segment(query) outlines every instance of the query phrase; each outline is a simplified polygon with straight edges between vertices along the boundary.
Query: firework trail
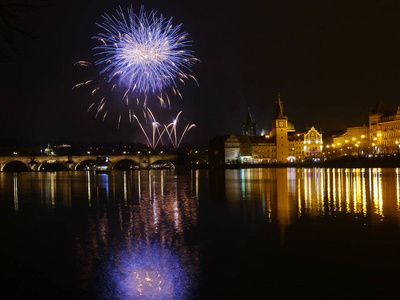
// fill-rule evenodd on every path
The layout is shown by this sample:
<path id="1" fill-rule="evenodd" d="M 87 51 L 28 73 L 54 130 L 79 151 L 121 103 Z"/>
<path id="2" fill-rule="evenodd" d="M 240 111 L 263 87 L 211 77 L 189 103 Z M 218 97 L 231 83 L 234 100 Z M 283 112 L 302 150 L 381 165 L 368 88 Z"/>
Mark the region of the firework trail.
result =
<path id="1" fill-rule="evenodd" d="M 133 116 L 136 120 L 144 135 L 147 141 L 147 144 L 150 148 L 155 149 L 158 145 L 159 143 L 163 144 L 162 138 L 165 132 L 165 128 L 162 132 L 159 128 L 162 125 L 158 122 L 157 122 L 152 112 L 148 107 L 147 109 L 144 113 L 144 117 L 146 120 L 149 119 L 151 124 L 152 132 L 152 140 L 150 140 L 149 135 L 144 128 L 137 115 L 133 114 Z M 155 137 L 158 136 L 158 138 Z"/>
<path id="2" fill-rule="evenodd" d="M 191 129 L 195 127 L 197 125 L 188 123 L 185 128 L 181 134 L 181 135 L 178 139 L 177 128 L 178 121 L 180 114 L 181 116 L 182 111 L 180 111 L 177 115 L 173 121 L 173 122 L 168 125 L 164 125 L 166 131 L 168 136 L 169 140 L 174 148 L 177 149 L 180 145 L 184 137 L 190 129 Z"/>
<path id="3" fill-rule="evenodd" d="M 169 141 L 176 150 L 180 145 L 184 137 L 191 128 L 192 130 L 197 125 L 188 123 L 183 131 L 180 135 L 177 132 L 178 119 L 182 112 L 181 110 L 172 122 L 167 125 L 163 123 L 164 129 L 160 131 L 161 124 L 157 121 L 152 112 L 148 107 L 144 114 L 144 118 L 149 121 L 148 122 L 151 126 L 151 130 L 146 130 L 152 132 L 146 132 L 145 128 L 137 115 L 133 114 L 133 116 L 139 125 L 140 128 L 146 139 L 147 144 L 150 148 L 155 149 L 159 144 L 164 145 Z M 163 138 L 165 137 L 166 135 L 167 142 L 164 142 Z M 152 138 L 149 137 L 152 136 Z"/>

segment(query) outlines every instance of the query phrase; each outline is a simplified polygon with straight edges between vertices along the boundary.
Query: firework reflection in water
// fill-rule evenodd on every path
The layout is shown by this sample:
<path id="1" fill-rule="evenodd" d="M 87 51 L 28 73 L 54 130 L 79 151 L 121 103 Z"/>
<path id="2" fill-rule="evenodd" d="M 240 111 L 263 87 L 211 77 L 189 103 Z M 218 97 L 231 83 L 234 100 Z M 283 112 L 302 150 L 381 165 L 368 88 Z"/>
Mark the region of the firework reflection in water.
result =
<path id="1" fill-rule="evenodd" d="M 143 243 L 129 252 L 124 250 L 115 255 L 104 270 L 104 279 L 99 290 L 101 297 L 106 297 L 121 299 L 186 299 L 193 291 L 193 282 L 191 282 L 190 269 L 185 269 L 179 255 L 173 253 L 173 250 L 158 244 L 148 245 Z"/>
<path id="2" fill-rule="evenodd" d="M 107 181 L 110 190 L 116 189 L 116 194 L 109 199 L 105 197 L 99 201 L 99 211 L 91 218 L 88 234 L 84 233 L 78 240 L 77 246 L 83 283 L 87 282 L 87 286 L 94 290 L 100 299 L 189 299 L 198 294 L 201 283 L 200 260 L 196 230 L 198 206 L 195 187 L 192 183 L 192 178 L 185 175 L 184 180 L 177 180 L 174 171 L 139 171 L 135 173 L 127 172 L 122 181 L 127 184 L 126 199 L 121 198 L 122 194 L 117 194 L 122 183 L 118 180 L 111 180 Z M 107 202 L 111 207 L 102 205 Z"/>

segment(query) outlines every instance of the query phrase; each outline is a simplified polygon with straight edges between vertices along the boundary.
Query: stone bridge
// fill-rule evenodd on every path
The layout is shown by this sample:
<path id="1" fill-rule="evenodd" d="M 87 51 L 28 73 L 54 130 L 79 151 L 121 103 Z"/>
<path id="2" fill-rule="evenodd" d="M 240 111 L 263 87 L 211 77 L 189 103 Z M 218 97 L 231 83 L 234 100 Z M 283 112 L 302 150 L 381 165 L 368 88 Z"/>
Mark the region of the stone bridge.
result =
<path id="1" fill-rule="evenodd" d="M 112 169 L 119 161 L 128 160 L 132 161 L 138 165 L 140 169 L 145 169 L 150 167 L 154 163 L 158 161 L 167 161 L 175 164 L 178 158 L 178 155 L 131 155 L 127 154 L 128 155 L 71 155 L 65 156 L 51 155 L 29 156 L 0 156 L 0 171 L 3 171 L 6 165 L 13 162 L 19 162 L 25 164 L 29 170 L 38 171 L 46 163 L 60 163 L 64 165 L 67 170 L 76 170 L 77 166 L 88 161 L 96 161 L 98 157 L 108 157 L 109 161 L 112 165 Z"/>

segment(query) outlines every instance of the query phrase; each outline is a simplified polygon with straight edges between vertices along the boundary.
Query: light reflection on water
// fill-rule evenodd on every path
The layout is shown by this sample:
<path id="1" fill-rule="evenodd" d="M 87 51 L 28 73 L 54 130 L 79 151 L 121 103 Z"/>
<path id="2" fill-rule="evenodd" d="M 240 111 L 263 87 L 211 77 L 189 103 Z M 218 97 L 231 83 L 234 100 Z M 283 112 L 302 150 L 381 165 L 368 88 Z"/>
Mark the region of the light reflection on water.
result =
<path id="1" fill-rule="evenodd" d="M 237 200 L 250 201 L 261 201 L 263 211 L 269 223 L 275 220 L 282 224 L 289 224 L 295 220 L 304 216 L 320 216 L 344 213 L 364 216 L 371 215 L 382 219 L 388 217 L 393 221 L 398 219 L 398 211 L 400 207 L 400 186 L 399 169 L 382 169 L 378 168 L 368 169 L 349 169 L 342 168 L 338 169 L 306 168 L 279 168 L 275 169 L 253 169 L 225 170 L 226 186 L 226 198 L 228 202 Z"/>
<path id="2" fill-rule="evenodd" d="M 206 171 L 193 170 L 188 177 L 179 177 L 170 171 L 141 171 L 104 174 L 64 172 L 54 173 L 14 173 L 10 179 L 10 174 L 4 173 L 0 175 L 0 182 L 3 193 L 3 203 L 6 198 L 8 181 L 12 178 L 13 208 L 16 213 L 29 202 L 40 200 L 37 204 L 47 208 L 82 206 L 86 203 L 89 208 L 93 206 L 98 207 L 100 203 L 111 201 L 117 204 L 120 216 L 120 227 L 124 226 L 122 216 L 126 209 L 140 217 L 145 237 L 161 232 L 166 225 L 171 225 L 176 233 L 182 232 L 187 222 L 195 225 L 199 193 L 199 177 L 208 176 Z M 364 169 L 313 169 L 279 168 L 277 169 L 253 169 L 225 170 L 225 198 L 228 203 L 237 200 L 261 202 L 261 210 L 269 222 L 276 220 L 283 224 L 304 216 L 314 216 L 332 214 L 341 212 L 365 216 L 372 214 L 381 218 L 390 217 L 397 217 L 396 211 L 400 210 L 400 169 L 382 169 L 378 168 Z M 109 212 L 104 208 L 105 216 Z"/>
<path id="3" fill-rule="evenodd" d="M 102 208 L 98 207 L 89 223 L 88 238 L 79 240 L 78 244 L 80 267 L 82 271 L 82 282 L 87 284 L 96 272 L 94 259 L 101 262 L 101 277 L 98 281 L 97 290 L 99 295 L 103 298 L 134 299 L 181 299 L 185 298 L 196 289 L 195 285 L 198 281 L 198 252 L 197 245 L 190 245 L 184 241 L 184 234 L 197 223 L 197 203 L 190 190 L 183 192 L 177 191 L 183 183 L 184 189 L 188 183 L 185 178 L 181 183 L 174 173 L 163 171 L 140 171 L 136 173 L 123 173 L 122 177 L 115 174 L 103 174 L 98 177 L 97 192 L 99 197 L 103 191 L 106 200 L 114 203 L 104 203 Z M 121 198 L 117 197 L 119 192 L 122 192 Z"/>
<path id="4" fill-rule="evenodd" d="M 56 212 L 67 209 L 78 210 L 78 215 L 83 214 L 83 222 L 75 240 L 76 261 L 79 275 L 80 288 L 84 290 L 95 290 L 96 297 L 115 299 L 183 299 L 196 292 L 199 281 L 199 256 L 197 243 L 186 242 L 184 237 L 197 223 L 197 204 L 198 172 L 194 172 L 194 177 L 181 176 L 172 171 L 152 171 L 117 172 L 106 174 L 97 174 L 90 172 L 25 173 L 0 173 L 0 182 L 2 193 L 9 193 L 7 186 L 12 178 L 12 195 L 14 212 L 27 211 L 33 206 Z M 3 194 L 2 205 L 7 203 L 7 197 Z"/>
<path id="5" fill-rule="evenodd" d="M 185 299 L 198 294 L 204 280 L 204 276 L 201 257 L 206 256 L 212 263 L 207 267 L 212 270 L 227 254 L 234 255 L 233 264 L 242 254 L 240 245 L 247 245 L 247 236 L 255 237 L 259 244 L 247 252 L 263 257 L 257 248 L 270 249 L 267 233 L 272 235 L 275 223 L 279 225 L 279 240 L 283 245 L 287 240 L 287 228 L 296 226 L 303 220 L 344 216 L 349 219 L 356 219 L 373 226 L 384 223 L 400 225 L 400 169 L 362 169 L 279 168 L 275 169 L 245 169 L 216 172 L 204 170 L 194 170 L 181 174 L 173 170 L 118 172 L 96 174 L 92 172 L 22 173 L 0 173 L 0 212 L 8 217 L 33 215 L 36 222 L 48 221 L 49 217 L 36 212 L 44 212 L 55 216 L 49 227 L 54 226 L 54 236 L 59 235 L 58 230 L 66 230 L 73 238 L 62 241 L 66 244 L 71 243 L 72 253 L 59 248 L 48 241 L 54 261 L 64 255 L 72 256 L 77 271 L 79 290 L 92 291 L 100 298 L 141 299 L 157 299 L 170 298 Z M 26 229 L 46 243 L 48 232 L 36 233 L 34 228 L 29 231 L 28 224 Z M 9 243 L 10 251 L 31 246 L 19 240 L 16 249 Z M 208 249 L 202 248 L 197 233 L 202 230 L 202 238 Z M 264 223 L 271 226 L 270 231 L 262 231 Z M 219 246 L 226 251 L 219 256 Z M 206 282 L 214 282 L 214 278 L 206 278 Z M 249 262 L 261 268 L 257 262 Z M 31 261 L 38 259 L 34 254 Z M 215 252 L 216 258 L 210 258 Z"/>

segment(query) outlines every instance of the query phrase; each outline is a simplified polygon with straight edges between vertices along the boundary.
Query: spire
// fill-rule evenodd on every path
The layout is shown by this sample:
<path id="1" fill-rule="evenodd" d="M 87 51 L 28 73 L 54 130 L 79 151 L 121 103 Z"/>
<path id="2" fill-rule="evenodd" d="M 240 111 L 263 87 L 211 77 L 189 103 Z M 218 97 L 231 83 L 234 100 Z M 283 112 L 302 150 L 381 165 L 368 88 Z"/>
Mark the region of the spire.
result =
<path id="1" fill-rule="evenodd" d="M 248 112 L 246 124 L 254 123 L 250 110 L 250 107 L 248 107 Z"/>
<path id="2" fill-rule="evenodd" d="M 256 127 L 257 125 L 255 121 L 254 121 L 250 111 L 250 107 L 248 107 L 248 111 L 246 123 L 242 125 L 243 130 L 243 134 L 246 135 L 256 135 Z"/>
<path id="3" fill-rule="evenodd" d="M 276 103 L 276 117 L 274 118 L 284 118 L 283 111 L 283 104 L 282 104 L 280 96 L 280 92 L 278 92 L 278 101 Z"/>

